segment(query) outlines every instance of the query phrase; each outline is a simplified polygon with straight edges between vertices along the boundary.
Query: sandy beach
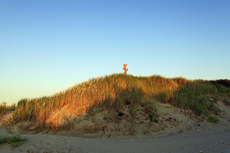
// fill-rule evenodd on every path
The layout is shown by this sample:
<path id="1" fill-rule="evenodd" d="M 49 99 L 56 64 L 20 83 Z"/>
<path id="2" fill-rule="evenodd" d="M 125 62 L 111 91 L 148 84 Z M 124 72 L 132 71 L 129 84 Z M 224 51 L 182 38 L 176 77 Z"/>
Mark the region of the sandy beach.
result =
<path id="1" fill-rule="evenodd" d="M 125 136 L 113 137 L 98 137 L 94 138 L 85 136 L 81 137 L 74 135 L 71 136 L 71 132 L 66 132 L 62 131 L 55 134 L 44 134 L 40 133 L 36 134 L 21 134 L 21 138 L 27 138 L 28 140 L 18 147 L 14 148 L 8 144 L 4 144 L 0 146 L 0 152 L 3 153 L 118 153 L 116 152 L 125 153 L 138 153 L 142 152 L 149 153 L 177 153 L 181 152 L 192 153 L 230 153 L 230 123 L 229 106 L 225 106 L 221 103 L 218 104 L 223 113 L 220 117 L 220 122 L 216 124 L 204 121 L 197 124 L 194 120 L 187 116 L 184 116 L 178 113 L 179 109 L 173 107 L 168 104 L 160 104 L 159 102 L 158 109 L 162 118 L 170 116 L 177 118 L 178 122 L 182 122 L 177 126 L 172 126 L 146 136 L 140 135 L 129 137 Z M 10 129 L 0 128 L 0 135 L 12 136 L 18 134 L 17 127 L 11 127 Z M 5 120 L 13 114 L 9 113 L 2 116 L 1 121 Z M 167 107 L 167 113 L 161 114 L 166 111 Z M 169 124 L 164 120 L 165 124 Z"/>
<path id="2" fill-rule="evenodd" d="M 223 130 L 201 134 L 188 135 L 180 134 L 169 136 L 155 138 L 135 139 L 110 139 L 86 138 L 66 136 L 55 135 L 45 134 L 37 134 L 33 135 L 23 134 L 21 135 L 29 140 L 17 148 L 13 148 L 9 145 L 3 145 L 0 147 L 1 153 L 59 153 L 115 153 L 119 152 L 124 153 L 138 153 L 142 152 L 151 153 L 177 153 L 181 152 L 192 153 L 200 153 L 201 151 L 205 153 L 230 153 L 230 130 Z M 5 129 L 0 129 L 0 133 L 8 136 L 13 135 Z"/>

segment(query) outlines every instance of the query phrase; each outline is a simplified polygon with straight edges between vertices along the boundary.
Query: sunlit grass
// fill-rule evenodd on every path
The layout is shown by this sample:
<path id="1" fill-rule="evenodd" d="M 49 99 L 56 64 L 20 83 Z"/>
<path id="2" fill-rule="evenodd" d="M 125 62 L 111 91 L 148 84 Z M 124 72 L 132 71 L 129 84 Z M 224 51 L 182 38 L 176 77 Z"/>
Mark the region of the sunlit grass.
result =
<path id="1" fill-rule="evenodd" d="M 2 114 L 6 111 L 14 111 L 16 107 L 16 104 L 12 104 L 11 106 L 3 105 L 5 104 L 0 104 L 0 114 Z"/>
<path id="2" fill-rule="evenodd" d="M 145 108 L 143 110 L 148 114 L 151 121 L 157 122 L 156 114 L 152 104 L 147 101 L 143 104 L 141 101 L 144 97 L 157 99 L 159 102 L 168 103 L 180 108 L 193 110 L 194 113 L 198 115 L 204 115 L 208 120 L 211 113 L 212 114 L 218 114 L 219 110 L 216 106 L 215 103 L 208 100 L 207 96 L 211 94 L 217 97 L 222 94 L 229 96 L 230 92 L 229 88 L 222 86 L 218 86 L 218 87 L 207 81 L 199 80 L 188 80 L 184 78 L 176 78 L 170 79 L 155 75 L 148 77 L 137 77 L 125 74 L 112 74 L 112 75 L 99 78 L 94 78 L 82 83 L 69 88 L 62 92 L 60 92 L 48 97 L 43 97 L 35 99 L 21 99 L 18 103 L 17 107 L 13 106 L 6 108 L 0 106 L 0 110 L 16 110 L 8 122 L 14 124 L 24 121 L 36 121 L 42 125 L 47 124 L 46 121 L 50 119 L 49 126 L 52 129 L 57 129 L 64 120 L 64 116 L 56 116 L 52 113 L 59 111 L 65 107 L 66 111 L 68 111 L 65 118 L 71 117 L 71 114 L 77 115 L 81 115 L 88 112 L 92 108 L 102 107 L 106 109 L 110 112 L 115 111 L 119 114 L 118 111 L 127 106 L 129 107 L 129 112 L 134 116 L 137 111 L 136 107 L 141 105 Z M 229 103 L 228 98 L 223 101 Z"/>

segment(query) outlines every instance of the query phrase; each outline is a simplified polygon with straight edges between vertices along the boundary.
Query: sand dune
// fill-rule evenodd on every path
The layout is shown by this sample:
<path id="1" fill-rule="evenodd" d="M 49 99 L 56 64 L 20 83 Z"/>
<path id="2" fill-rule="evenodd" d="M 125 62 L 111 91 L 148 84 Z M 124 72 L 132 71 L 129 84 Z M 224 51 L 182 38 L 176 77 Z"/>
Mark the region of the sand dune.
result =
<path id="1" fill-rule="evenodd" d="M 219 107 L 223 113 L 219 116 L 221 121 L 218 124 L 210 123 L 206 121 L 200 122 L 198 124 L 197 120 L 188 113 L 187 115 L 180 112 L 180 109 L 174 107 L 169 104 L 156 103 L 156 106 L 162 121 L 161 125 L 162 130 L 145 135 L 125 136 L 120 135 L 116 137 L 117 136 L 106 137 L 95 135 L 98 138 L 92 138 L 92 135 L 81 135 L 85 137 L 80 137 L 74 134 L 72 130 L 72 136 L 70 131 L 58 131 L 55 135 L 50 133 L 46 134 L 39 133 L 37 134 L 29 134 L 24 132 L 21 137 L 29 139 L 17 148 L 13 148 L 9 145 L 4 145 L 0 146 L 0 153 L 30 153 L 32 152 L 37 153 L 81 153 L 79 152 L 86 153 L 114 153 L 118 152 L 125 153 L 137 153 L 141 152 L 150 153 L 170 153 L 187 152 L 198 153 L 201 151 L 205 153 L 214 153 L 218 152 L 226 153 L 230 152 L 230 115 L 229 106 L 226 106 L 222 103 L 218 103 Z M 4 128 L 0 128 L 0 135 L 4 135 L 11 136 L 20 133 L 20 128 L 17 126 L 13 126 L 8 129 Z M 0 123 L 12 115 L 11 113 L 1 116 Z"/>

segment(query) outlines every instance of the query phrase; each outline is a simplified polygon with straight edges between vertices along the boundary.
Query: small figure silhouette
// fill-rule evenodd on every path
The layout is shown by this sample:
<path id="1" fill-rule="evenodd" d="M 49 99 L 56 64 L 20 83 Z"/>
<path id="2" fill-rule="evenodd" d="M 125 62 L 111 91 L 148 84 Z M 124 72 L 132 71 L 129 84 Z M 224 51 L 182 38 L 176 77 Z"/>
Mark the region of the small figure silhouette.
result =
<path id="1" fill-rule="evenodd" d="M 128 70 L 128 68 L 126 69 L 127 64 L 124 64 L 123 71 L 124 69 L 124 73 L 125 75 Z"/>

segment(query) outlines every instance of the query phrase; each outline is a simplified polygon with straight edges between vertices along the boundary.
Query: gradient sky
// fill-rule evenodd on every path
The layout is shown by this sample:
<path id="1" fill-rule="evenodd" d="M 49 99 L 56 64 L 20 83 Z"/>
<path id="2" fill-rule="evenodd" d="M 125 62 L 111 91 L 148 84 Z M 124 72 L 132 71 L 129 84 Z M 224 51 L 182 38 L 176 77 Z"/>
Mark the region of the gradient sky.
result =
<path id="1" fill-rule="evenodd" d="M 179 77 L 183 77 L 189 79 L 202 79 L 206 80 L 225 79 L 230 79 L 230 0 L 183 0 L 179 1 L 175 0 L 85 0 L 4 0 L 0 0 L 0 103 L 5 102 L 9 105 L 16 103 L 22 98 L 34 98 L 52 95 L 84 81 L 94 78 L 109 75 L 116 73 L 123 73 L 123 64 L 128 64 L 128 69 L 127 73 L 136 76 L 143 76 L 160 75 L 168 78 Z"/>

